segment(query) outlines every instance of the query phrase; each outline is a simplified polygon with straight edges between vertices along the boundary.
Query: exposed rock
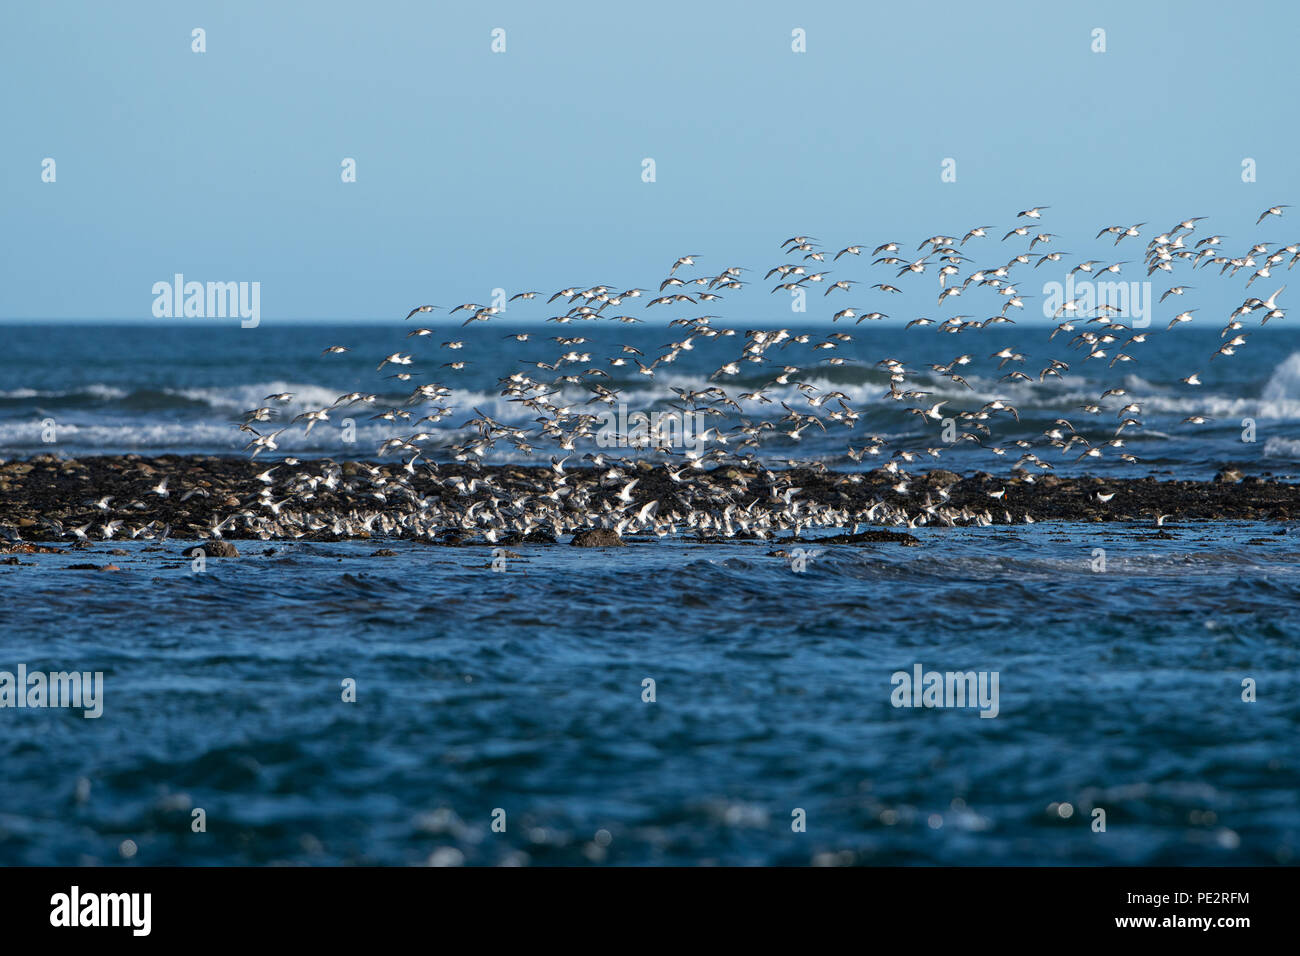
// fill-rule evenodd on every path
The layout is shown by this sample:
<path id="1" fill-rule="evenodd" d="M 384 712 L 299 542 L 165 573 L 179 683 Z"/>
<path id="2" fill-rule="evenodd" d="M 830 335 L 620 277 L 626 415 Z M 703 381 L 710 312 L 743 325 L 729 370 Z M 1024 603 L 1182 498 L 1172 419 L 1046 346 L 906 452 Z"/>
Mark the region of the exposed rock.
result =
<path id="1" fill-rule="evenodd" d="M 809 467 L 751 471 L 736 465 L 685 471 L 675 482 L 660 462 L 638 464 L 629 501 L 618 501 L 621 483 L 601 481 L 601 469 L 578 464 L 565 469 L 568 494 L 543 524 L 525 536 L 507 526 L 498 529 L 498 545 L 554 543 L 554 519 L 570 530 L 659 501 L 658 518 L 712 508 L 716 518 L 729 501 L 743 505 L 775 535 L 791 530 L 786 493 L 793 487 L 804 517 L 832 507 L 843 515 L 846 526 L 892 528 L 901 516 L 916 517 L 928 502 L 946 513 L 929 522 L 932 527 L 953 515 L 967 515 L 962 523 L 1018 524 L 1025 521 L 1152 522 L 1158 514 L 1177 522 L 1243 520 L 1286 522 L 1300 518 L 1300 488 L 1293 476 L 1245 475 L 1255 466 L 1223 460 L 1217 480 L 1174 480 L 1165 475 L 1078 477 L 977 472 L 963 476 L 942 467 L 915 475 L 907 492 L 895 491 L 900 478 L 881 469 L 848 473 Z M 27 541 L 54 542 L 73 551 L 88 546 L 73 539 L 72 530 L 84 528 L 90 545 L 118 546 L 128 534 L 140 542 L 191 541 L 209 557 L 227 556 L 227 542 L 204 541 L 204 533 L 239 510 L 229 502 L 254 503 L 267 486 L 255 478 L 268 464 L 237 456 L 165 455 L 154 457 L 107 455 L 75 460 L 41 456 L 0 466 L 0 553 L 29 553 Z M 284 486 L 290 475 L 319 477 L 340 466 L 326 458 L 276 470 L 272 494 L 289 500 L 280 521 L 226 523 L 223 528 L 226 539 L 338 541 L 366 537 L 366 526 L 354 519 L 357 511 L 382 510 L 397 518 L 406 506 L 390 494 L 384 503 L 371 494 L 372 476 L 387 468 L 429 503 L 426 527 L 403 537 L 429 545 L 489 545 L 480 530 L 464 525 L 464 509 L 476 503 L 486 515 L 501 501 L 537 501 L 555 477 L 547 465 L 440 463 L 436 475 L 419 470 L 409 478 L 389 465 L 353 462 L 352 477 L 335 487 L 318 487 L 311 497 L 296 498 Z M 732 536 L 719 536 L 716 524 L 697 534 L 699 539 L 734 543 L 753 539 L 753 521 L 749 533 L 734 524 Z M 579 546 L 615 546 L 628 543 L 585 532 L 573 542 Z M 449 482 L 456 477 L 484 484 L 475 492 L 451 492 Z M 164 476 L 170 479 L 168 498 L 148 493 Z M 627 538 L 659 540 L 644 524 Z M 104 526 L 115 520 L 122 523 L 113 540 L 103 538 Z M 690 536 L 689 526 L 679 521 L 679 534 Z M 1115 496 L 1100 503 L 1097 492 Z M 106 509 L 93 504 L 108 498 Z"/>
<path id="2" fill-rule="evenodd" d="M 625 543 L 616 531 L 609 529 L 594 528 L 581 530 L 575 533 L 569 544 L 574 547 L 624 547 Z"/>
<path id="3" fill-rule="evenodd" d="M 64 549 L 56 547 L 37 545 L 25 541 L 12 543 L 0 544 L 0 553 L 9 554 L 60 553 L 64 553 Z"/>
<path id="4" fill-rule="evenodd" d="M 943 469 L 933 469 L 927 473 L 924 479 L 925 484 L 942 487 L 955 484 L 959 481 L 961 476 L 949 470 Z"/>
<path id="5" fill-rule="evenodd" d="M 202 544 L 185 549 L 181 554 L 186 557 L 194 557 L 202 553 L 204 557 L 238 557 L 239 553 L 234 544 L 224 540 L 210 540 Z"/>
<path id="6" fill-rule="evenodd" d="M 921 544 L 920 540 L 910 533 L 876 529 L 871 529 L 855 534 L 848 534 L 822 538 L 808 539 L 811 543 L 834 544 L 850 544 L 874 542 L 898 543 L 905 545 L 917 545 Z"/>

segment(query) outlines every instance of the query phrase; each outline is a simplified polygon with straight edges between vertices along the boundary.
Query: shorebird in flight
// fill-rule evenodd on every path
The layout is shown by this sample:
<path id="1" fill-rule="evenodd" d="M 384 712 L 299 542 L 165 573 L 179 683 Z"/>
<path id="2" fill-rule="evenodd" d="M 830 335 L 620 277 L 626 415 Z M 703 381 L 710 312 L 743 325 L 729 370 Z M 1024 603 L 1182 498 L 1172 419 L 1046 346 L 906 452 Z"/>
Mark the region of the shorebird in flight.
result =
<path id="1" fill-rule="evenodd" d="M 1257 220 L 1256 226 L 1263 222 L 1265 218 L 1271 215 L 1281 217 L 1285 208 L 1289 208 L 1288 204 L 1280 204 L 1266 209 L 1262 212 Z"/>

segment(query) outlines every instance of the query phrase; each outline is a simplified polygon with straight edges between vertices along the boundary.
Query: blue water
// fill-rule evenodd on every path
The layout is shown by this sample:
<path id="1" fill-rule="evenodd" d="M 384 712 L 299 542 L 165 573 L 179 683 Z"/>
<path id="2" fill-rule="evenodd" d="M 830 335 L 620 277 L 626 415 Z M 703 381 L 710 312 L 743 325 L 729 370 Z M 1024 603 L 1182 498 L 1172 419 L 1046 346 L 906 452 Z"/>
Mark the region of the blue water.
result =
<path id="1" fill-rule="evenodd" d="M 815 546 L 801 573 L 769 543 L 651 540 L 604 552 L 529 544 L 496 571 L 488 547 L 444 548 L 383 540 L 330 544 L 238 541 L 243 555 L 194 572 L 179 543 L 99 542 L 84 553 L 28 556 L 0 568 L 0 669 L 104 671 L 104 716 L 91 720 L 69 710 L 0 710 L 0 863 L 613 864 L 655 863 L 1295 863 L 1300 846 L 1300 527 L 1243 523 L 1170 525 L 1166 539 L 1144 525 L 918 528 L 921 545 Z M 266 326 L 260 328 L 0 326 L 0 455 L 241 451 L 234 420 L 274 390 L 299 393 L 286 414 L 328 403 L 340 392 L 377 386 L 376 359 L 400 346 L 403 328 Z M 876 432 L 899 448 L 933 444 L 932 429 L 883 396 L 887 379 L 873 364 L 888 355 L 917 367 L 972 351 L 974 404 L 1005 394 L 1020 404 L 1021 424 L 1000 416 L 997 439 L 1031 438 L 1105 386 L 1122 385 L 1147 405 L 1127 447 L 1142 463 L 1050 457 L 1061 472 L 1207 477 L 1228 460 L 1257 473 L 1300 474 L 1300 346 L 1288 330 L 1262 330 L 1233 361 L 1203 361 L 1221 343 L 1217 331 L 1175 332 L 1148 345 L 1138 369 L 1106 369 L 1098 362 L 1022 396 L 982 356 L 1038 336 L 1034 358 L 1078 356 L 1040 330 L 946 336 L 864 326 L 845 366 L 817 372 L 870 412 L 856 428 L 767 443 L 759 453 L 778 462 L 793 454 L 852 469 L 844 447 Z M 528 417 L 493 387 L 521 359 L 553 358 L 553 343 L 503 344 L 497 325 L 474 331 L 496 351 L 457 381 L 457 410 L 438 442 L 450 444 L 474 406 L 505 421 Z M 997 673 L 999 715 L 985 720 L 975 708 L 894 708 L 890 675 L 922 669 Z M 368 458 L 389 430 L 357 414 L 358 442 L 344 444 L 338 425 L 285 432 L 280 453 Z M 735 341 L 683 354 L 670 383 L 703 388 L 719 356 L 740 351 Z M 964 446 L 945 450 L 940 466 L 1005 472 L 1014 458 Z M 604 348 L 625 341 L 656 349 L 670 331 L 582 329 Z M 336 342 L 359 347 L 330 365 L 318 352 Z M 1196 367 L 1207 384 L 1193 392 L 1176 381 Z M 1258 441 L 1242 442 L 1242 417 L 1257 418 Z M 81 562 L 118 565 L 119 572 L 65 570 Z M 44 418 L 59 425 L 54 447 L 40 440 Z M 194 809 L 206 811 L 207 832 L 191 831 Z M 1179 424 L 1196 412 L 1216 419 L 1205 427 Z M 347 678 L 357 681 L 356 702 L 341 700 Z M 1093 832 L 1094 810 L 1105 810 L 1106 832 Z M 1255 681 L 1257 701 L 1242 701 L 1245 679 Z M 655 702 L 642 701 L 644 679 L 655 681 Z M 505 811 L 505 832 L 490 828 L 496 808 Z M 806 814 L 806 832 L 791 830 L 796 809 Z"/>
<path id="2" fill-rule="evenodd" d="M 1165 863 L 1290 863 L 1300 848 L 1300 651 L 1300 530 L 1238 523 L 1173 528 L 1174 540 L 1149 540 L 1151 528 L 1036 525 L 1010 529 L 919 529 L 922 545 L 826 546 L 797 573 L 767 545 L 640 542 L 598 555 L 562 546 L 523 546 L 495 572 L 489 550 L 390 543 L 397 557 L 370 557 L 377 544 L 240 544 L 245 555 L 194 573 L 175 545 L 160 553 L 127 543 L 117 572 L 53 570 L 73 562 L 60 554 L 23 557 L 34 566 L 0 567 L 4 668 L 103 670 L 104 716 L 89 720 L 72 711 L 0 710 L 5 785 L 0 790 L 0 862 L 9 863 L 122 863 L 122 841 L 134 841 L 133 863 Z M 998 672 L 1000 713 L 986 720 L 974 709 L 894 708 L 891 673 L 924 669 Z M 193 808 L 207 812 L 207 833 L 191 832 Z M 1243 678 L 1257 682 L 1258 702 L 1241 701 Z M 357 701 L 342 702 L 343 679 L 357 680 Z M 791 832 L 794 809 L 806 811 L 807 832 Z M 1095 807 L 1106 810 L 1106 832 L 1092 831 Z M 494 809 L 505 810 L 505 833 L 490 830 Z M 656 701 L 642 702 L 643 679 L 655 680 Z M 1095 548 L 1106 549 L 1106 571 L 1095 571 Z"/>

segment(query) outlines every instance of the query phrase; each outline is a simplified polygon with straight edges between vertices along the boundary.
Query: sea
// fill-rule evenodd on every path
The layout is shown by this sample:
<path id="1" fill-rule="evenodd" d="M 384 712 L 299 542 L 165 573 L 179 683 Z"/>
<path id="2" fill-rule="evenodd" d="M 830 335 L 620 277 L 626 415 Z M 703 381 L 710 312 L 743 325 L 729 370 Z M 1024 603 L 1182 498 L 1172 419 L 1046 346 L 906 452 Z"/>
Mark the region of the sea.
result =
<path id="1" fill-rule="evenodd" d="M 5 671 L 100 673 L 99 717 L 75 708 L 0 707 L 0 865 L 712 865 L 1295 864 L 1300 848 L 1300 532 L 1295 522 L 1144 522 L 915 529 L 919 544 L 820 545 L 635 539 L 622 549 L 437 547 L 402 541 L 237 542 L 243 556 L 194 566 L 176 542 L 100 542 L 84 553 L 23 555 L 0 568 L 0 703 Z M 715 370 L 740 354 L 745 337 L 700 341 L 649 377 L 601 362 L 627 344 L 650 360 L 684 331 L 660 326 L 443 324 L 427 339 L 405 339 L 410 324 L 12 323 L 0 325 L 0 457 L 248 453 L 237 422 L 272 393 L 294 393 L 279 422 L 358 390 L 399 405 L 416 381 L 446 382 L 452 408 L 427 446 L 435 459 L 472 432 L 474 416 L 525 426 L 537 413 L 501 396 L 499 380 L 574 349 L 591 353 L 634 412 L 671 411 L 672 389 L 766 390 L 740 412 L 754 423 L 809 409 L 805 396 L 838 390 L 861 416 L 854 426 L 771 431 L 756 452 L 776 468 L 792 458 L 847 470 L 878 467 L 895 448 L 940 450 L 904 468 L 1007 473 L 1027 442 L 1064 419 L 1094 440 L 1112 435 L 1123 402 L 1141 404 L 1123 447 L 1083 461 L 1034 445 L 1059 474 L 1211 479 L 1223 466 L 1294 481 L 1300 474 L 1300 338 L 1283 322 L 1256 330 L 1236 355 L 1209 359 L 1224 341 L 1218 329 L 1156 329 L 1129 364 L 1092 359 L 1045 326 L 1000 326 L 957 335 L 867 321 L 822 364 L 794 344 L 721 380 Z M 260 461 L 287 456 L 373 459 L 383 438 L 407 433 L 352 405 L 306 433 L 295 424 Z M 1019 412 L 994 416 L 986 442 L 941 443 L 940 428 L 889 397 L 884 358 L 903 363 L 909 385 L 963 410 L 1001 398 Z M 441 357 L 406 384 L 374 366 L 397 350 Z M 500 441 L 483 460 L 547 463 L 557 449 L 541 444 L 532 458 Z M 965 388 L 928 368 L 969 352 Z M 848 456 L 874 434 L 888 443 L 880 458 Z M 786 358 L 804 370 L 787 386 L 768 386 Z M 992 354 L 1009 345 L 1026 357 L 999 370 Z M 1051 357 L 1070 364 L 1060 377 L 1036 378 Z M 1117 387 L 1099 415 L 1078 407 Z M 85 561 L 116 564 L 117 572 L 68 569 Z M 588 394 L 569 389 L 556 399 L 580 405 Z M 999 381 L 1016 368 L 1036 381 Z M 550 335 L 589 339 L 562 347 Z"/>
<path id="2" fill-rule="evenodd" d="M 1049 340 L 1052 326 L 999 326 L 957 334 L 874 323 L 790 327 L 790 334 L 811 333 L 810 345 L 783 342 L 769 349 L 762 363 L 741 362 L 738 375 L 717 376 L 717 368 L 741 355 L 747 329 L 742 321 L 735 336 L 699 339 L 649 378 L 637 370 L 635 348 L 646 365 L 687 330 L 656 325 L 623 326 L 602 321 L 516 326 L 494 322 L 462 328 L 458 319 L 416 317 L 407 323 L 262 324 L 249 330 L 227 320 L 179 320 L 113 325 L 0 323 L 0 456 L 21 457 L 53 451 L 70 456 L 102 454 L 241 454 L 251 436 L 237 429 L 246 411 L 264 406 L 269 394 L 293 394 L 264 432 L 286 426 L 291 417 L 357 391 L 378 396 L 375 405 L 339 410 L 307 433 L 300 422 L 278 438 L 280 456 L 372 458 L 383 439 L 417 430 L 371 417 L 383 408 L 404 403 L 417 383 L 433 381 L 448 385 L 453 415 L 426 430 L 437 434 L 427 447 L 445 449 L 477 431 L 465 424 L 482 413 L 503 424 L 532 427 L 539 413 L 502 395 L 501 379 L 522 372 L 538 382 L 600 366 L 610 377 L 590 379 L 618 391 L 626 407 L 622 416 L 674 414 L 683 404 L 673 389 L 698 391 L 718 384 L 734 397 L 769 386 L 721 423 L 777 421 L 791 408 L 823 417 L 839 408 L 837 399 L 813 409 L 804 397 L 839 391 L 863 417 L 853 426 L 809 427 L 795 439 L 778 427 L 764 437 L 757 453 L 778 463 L 791 458 L 848 470 L 876 467 L 894 450 L 942 446 L 940 459 L 922 455 L 923 466 L 1006 474 L 1020 454 L 1014 440 L 1037 441 L 1061 417 L 1092 440 L 1111 438 L 1127 401 L 1139 401 L 1141 426 L 1124 430 L 1125 447 L 1083 460 L 1035 448 L 1059 473 L 1210 478 L 1224 462 L 1241 463 L 1259 474 L 1300 474 L 1300 335 L 1283 323 L 1247 328 L 1250 338 L 1232 357 L 1211 358 L 1224 341 L 1218 328 L 1149 330 L 1150 339 L 1092 360 L 1070 332 Z M 982 442 L 943 442 L 942 424 L 905 411 L 946 401 L 941 413 L 975 409 L 998 398 L 1017 408 L 1019 420 L 1000 412 L 988 424 L 993 434 Z M 923 401 L 890 399 L 887 358 L 904 363 L 908 387 L 931 393 Z M 618 420 L 618 408 L 586 403 L 593 393 L 568 384 L 552 401 Z M 555 449 L 540 443 L 533 458 L 502 441 L 481 460 L 544 463 Z M 874 434 L 890 444 L 881 458 L 854 462 L 847 451 L 865 446 Z M 930 369 L 964 354 L 972 361 L 954 368 L 969 384 L 969 389 Z M 1109 388 L 1124 389 L 1098 415 L 1081 409 Z M 591 358 L 553 371 L 536 367 L 571 351 Z M 375 370 L 379 360 L 393 353 L 415 356 L 418 364 Z M 854 336 L 833 350 L 810 351 L 833 330 Z M 785 385 L 769 385 L 785 363 L 803 370 Z M 1010 346 L 1025 360 L 1004 365 L 991 354 Z M 1070 365 L 1062 374 L 1038 378 L 1052 358 Z M 406 337 L 423 320 L 435 335 Z M 557 345 L 552 336 L 586 339 L 579 345 Z M 594 441 L 577 447 L 575 456 L 601 450 Z M 1179 381 L 1195 371 L 1203 384 L 1194 388 Z M 627 358 L 627 366 L 609 366 L 607 356 Z M 683 425 L 692 432 L 698 421 L 687 411 Z M 1201 426 L 1182 423 L 1190 415 L 1208 419 Z M 720 423 L 702 415 L 700 432 Z M 1004 381 L 1015 370 L 1034 380 Z M 1120 459 L 1121 451 L 1140 458 L 1138 466 Z M 455 360 L 469 363 L 460 370 L 440 367 Z M 1109 364 L 1122 351 L 1135 361 Z M 352 351 L 321 355 L 336 344 Z M 388 376 L 415 371 L 406 383 Z"/>

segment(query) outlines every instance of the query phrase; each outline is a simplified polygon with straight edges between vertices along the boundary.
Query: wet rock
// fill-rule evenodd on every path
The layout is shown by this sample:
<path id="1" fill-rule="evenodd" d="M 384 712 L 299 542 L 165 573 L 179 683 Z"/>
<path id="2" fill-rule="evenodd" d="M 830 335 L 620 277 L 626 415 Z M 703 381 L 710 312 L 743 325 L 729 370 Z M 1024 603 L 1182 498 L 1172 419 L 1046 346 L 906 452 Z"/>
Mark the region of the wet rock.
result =
<path id="1" fill-rule="evenodd" d="M 960 481 L 960 476 L 954 472 L 944 469 L 933 469 L 927 473 L 924 480 L 925 484 L 929 485 L 945 487 Z"/>
<path id="2" fill-rule="evenodd" d="M 371 553 L 369 557 L 393 557 L 398 556 L 398 552 L 390 549 L 382 548 Z"/>
<path id="3" fill-rule="evenodd" d="M 575 533 L 569 544 L 574 547 L 622 547 L 626 544 L 615 530 L 595 528 L 582 530 Z"/>
<path id="4" fill-rule="evenodd" d="M 64 553 L 64 549 L 56 547 L 37 545 L 27 542 L 18 542 L 10 544 L 0 545 L 0 553 L 11 554 L 61 553 Z"/>
<path id="5" fill-rule="evenodd" d="M 551 531 L 539 529 L 524 535 L 514 532 L 501 538 L 499 542 L 502 545 L 541 544 L 555 544 L 557 539 Z"/>
<path id="6" fill-rule="evenodd" d="M 878 543 L 897 543 L 910 546 L 921 544 L 920 540 L 911 534 L 903 532 L 896 532 L 879 529 L 872 529 L 856 534 L 848 534 L 815 539 L 815 543 L 834 544 Z"/>
<path id="7" fill-rule="evenodd" d="M 193 558 L 201 553 L 206 557 L 238 557 L 239 553 L 235 545 L 227 541 L 221 540 L 213 540 L 186 549 L 182 552 L 183 556 Z"/>
<path id="8" fill-rule="evenodd" d="M 575 465 L 566 468 L 568 487 L 590 495 L 585 515 L 576 504 L 583 496 L 565 495 L 555 510 L 576 527 L 607 518 L 613 505 L 621 514 L 659 498 L 660 512 L 684 514 L 725 493 L 738 502 L 753 502 L 754 517 L 782 511 L 787 488 L 800 488 L 796 498 L 812 511 L 817 504 L 843 510 L 849 527 L 879 500 L 914 514 L 942 488 L 946 510 L 984 516 L 998 525 L 1023 521 L 1148 521 L 1161 514 L 1181 523 L 1210 520 L 1293 521 L 1300 517 L 1300 486 L 1290 474 L 1256 481 L 1253 463 L 1221 462 L 1218 480 L 1177 480 L 1168 472 L 1138 477 L 1059 477 L 1048 472 L 1034 477 L 976 472 L 964 477 L 943 467 L 915 475 L 908 493 L 893 490 L 899 479 L 882 470 L 849 473 L 803 467 L 753 472 L 738 466 L 686 471 L 681 482 L 671 482 L 661 463 L 642 462 L 627 471 L 639 480 L 629 502 L 615 503 L 621 482 L 601 482 L 601 468 Z M 153 522 L 154 535 L 168 527 L 177 541 L 201 541 L 204 530 L 229 517 L 235 509 L 228 501 L 254 503 L 265 486 L 255 478 L 268 464 L 235 456 L 171 455 L 152 457 L 110 455 L 74 460 L 42 456 L 26 461 L 0 462 L 0 526 L 14 531 L 0 536 L 0 554 L 22 539 L 55 543 L 74 552 L 84 547 L 69 534 L 85 525 L 93 543 L 101 544 L 101 526 L 115 519 L 123 522 L 117 541 Z M 354 510 L 404 508 L 392 501 L 380 505 L 368 491 L 372 476 L 385 469 L 407 481 L 399 468 L 356 461 L 350 469 L 355 478 L 287 505 L 295 520 L 256 528 L 241 522 L 226 528 L 226 539 L 334 541 L 364 537 L 361 524 L 343 533 L 336 519 Z M 500 488 L 503 501 L 532 496 L 551 482 L 552 470 L 544 465 L 500 465 L 440 462 L 435 478 L 421 470 L 408 479 L 412 491 L 428 500 L 432 527 L 458 527 L 467 496 L 483 500 L 486 493 L 462 496 L 449 489 L 448 478 L 489 479 Z M 479 532 L 445 531 L 410 538 L 431 544 L 483 543 Z M 555 543 L 550 524 L 523 537 L 502 532 L 498 540 L 503 545 Z M 279 482 L 293 469 L 318 476 L 338 465 L 319 458 L 275 472 Z M 167 499 L 146 493 L 162 477 L 170 478 L 171 495 Z M 753 533 L 716 538 L 713 528 L 707 539 L 738 544 Z M 1108 505 L 1096 501 L 1096 491 L 1117 494 Z M 272 491 L 277 499 L 288 493 L 281 483 Z M 224 548 L 199 544 L 209 556 Z M 312 530 L 301 533 L 303 519 L 311 520 Z M 163 539 L 146 534 L 140 540 L 158 543 Z M 109 497 L 107 510 L 92 504 Z"/>

